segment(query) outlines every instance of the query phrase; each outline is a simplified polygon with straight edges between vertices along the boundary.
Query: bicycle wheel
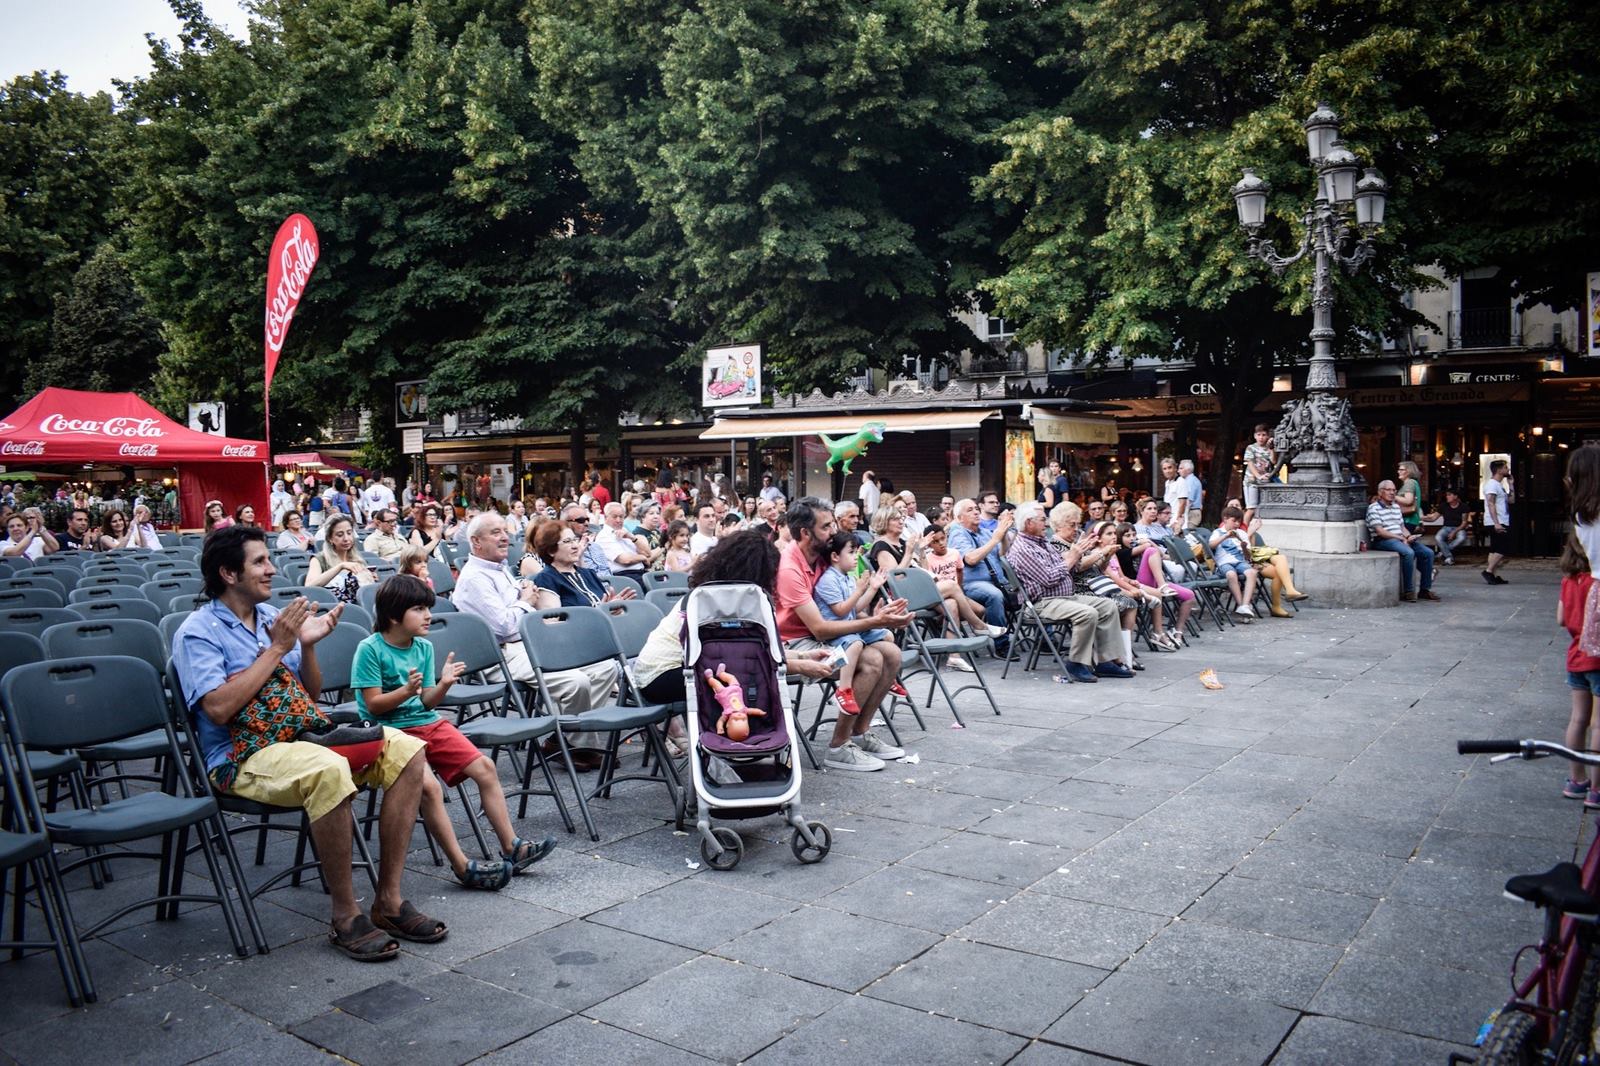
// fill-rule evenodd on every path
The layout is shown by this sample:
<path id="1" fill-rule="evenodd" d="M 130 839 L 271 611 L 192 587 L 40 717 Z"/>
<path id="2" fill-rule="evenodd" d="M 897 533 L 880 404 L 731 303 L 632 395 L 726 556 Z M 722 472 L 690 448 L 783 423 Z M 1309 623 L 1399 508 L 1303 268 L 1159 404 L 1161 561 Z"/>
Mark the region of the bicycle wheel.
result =
<path id="1" fill-rule="evenodd" d="M 1559 1043 L 1555 1053 L 1555 1062 L 1560 1066 L 1572 1066 L 1577 1063 L 1593 1061 L 1592 1053 L 1597 1044 L 1595 1028 L 1597 1007 L 1600 1002 L 1600 958 L 1592 953 L 1586 958 L 1570 1014 L 1562 1026 Z"/>
<path id="2" fill-rule="evenodd" d="M 1481 1046 L 1481 1051 L 1476 1060 L 1477 1066 L 1535 1066 L 1541 1059 L 1536 1043 L 1537 1036 L 1533 1018 L 1521 1011 L 1507 1009 L 1501 1012 Z"/>

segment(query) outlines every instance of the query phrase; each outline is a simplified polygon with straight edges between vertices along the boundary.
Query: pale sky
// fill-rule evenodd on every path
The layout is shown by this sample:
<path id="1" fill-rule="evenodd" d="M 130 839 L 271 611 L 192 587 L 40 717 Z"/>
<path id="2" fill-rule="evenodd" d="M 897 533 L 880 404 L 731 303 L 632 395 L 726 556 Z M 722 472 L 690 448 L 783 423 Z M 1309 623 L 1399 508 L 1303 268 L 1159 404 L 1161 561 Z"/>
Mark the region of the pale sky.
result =
<path id="1" fill-rule="evenodd" d="M 0 83 L 39 69 L 64 72 L 70 90 L 87 94 L 103 90 L 114 93 L 112 78 L 132 79 L 148 73 L 150 67 L 146 32 L 176 43 L 180 24 L 164 0 L 0 0 Z M 245 36 L 248 20 L 241 0 L 204 0 L 205 11 L 234 37 Z"/>

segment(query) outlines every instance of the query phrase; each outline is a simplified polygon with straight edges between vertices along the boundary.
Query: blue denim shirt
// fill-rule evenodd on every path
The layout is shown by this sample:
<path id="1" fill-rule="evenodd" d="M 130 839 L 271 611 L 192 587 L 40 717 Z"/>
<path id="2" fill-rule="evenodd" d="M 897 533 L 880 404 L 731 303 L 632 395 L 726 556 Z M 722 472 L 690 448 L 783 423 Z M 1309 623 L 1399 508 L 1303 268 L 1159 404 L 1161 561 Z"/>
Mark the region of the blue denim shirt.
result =
<path id="1" fill-rule="evenodd" d="M 998 585 L 1003 577 L 999 564 L 993 558 L 1000 548 L 998 544 L 993 550 L 975 565 L 963 565 L 963 584 L 980 581 Z M 982 534 L 980 521 L 980 532 L 975 535 L 962 526 L 954 523 L 947 529 L 947 542 L 950 549 L 963 555 L 978 550 L 992 536 L 993 530 L 988 535 Z"/>

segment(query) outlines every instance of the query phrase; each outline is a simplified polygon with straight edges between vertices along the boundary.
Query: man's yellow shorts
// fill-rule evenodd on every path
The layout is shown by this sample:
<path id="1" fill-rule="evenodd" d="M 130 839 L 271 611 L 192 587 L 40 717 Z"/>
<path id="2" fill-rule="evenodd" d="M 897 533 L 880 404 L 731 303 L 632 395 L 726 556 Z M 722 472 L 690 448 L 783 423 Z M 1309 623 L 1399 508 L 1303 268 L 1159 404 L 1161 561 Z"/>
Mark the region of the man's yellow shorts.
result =
<path id="1" fill-rule="evenodd" d="M 297 741 L 273 744 L 254 753 L 240 766 L 229 794 L 258 802 L 289 808 L 303 808 L 313 822 L 328 814 L 363 785 L 381 789 L 391 785 L 414 757 L 426 748 L 423 741 L 391 728 L 383 727 L 384 743 L 380 757 L 359 774 L 353 776 L 349 762 L 341 755 L 321 745 Z"/>

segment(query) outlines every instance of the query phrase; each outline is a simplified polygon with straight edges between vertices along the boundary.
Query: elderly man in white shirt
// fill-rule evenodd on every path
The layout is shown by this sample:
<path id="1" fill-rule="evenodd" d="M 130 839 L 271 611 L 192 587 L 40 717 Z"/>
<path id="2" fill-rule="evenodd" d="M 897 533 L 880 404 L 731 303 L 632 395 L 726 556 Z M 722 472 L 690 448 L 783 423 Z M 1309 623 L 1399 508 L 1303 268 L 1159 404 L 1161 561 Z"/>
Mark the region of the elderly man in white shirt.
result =
<path id="1" fill-rule="evenodd" d="M 560 607 L 557 597 L 527 581 L 514 581 L 505 566 L 509 551 L 509 537 L 503 517 L 488 511 L 474 518 L 467 529 L 472 553 L 464 559 L 451 600 L 458 610 L 482 618 L 498 641 L 512 679 L 531 684 L 535 675 L 521 638 L 520 625 L 522 618 L 533 611 Z M 616 663 L 609 661 L 575 670 L 545 673 L 545 680 L 561 714 L 577 714 L 612 702 L 611 694 L 617 678 Z M 570 747 L 591 748 L 598 746 L 598 734 L 566 734 Z M 588 758 L 581 752 L 573 757 L 580 769 L 598 767 L 599 757 Z"/>
<path id="2" fill-rule="evenodd" d="M 650 560 L 648 542 L 645 538 L 628 533 L 624 525 L 624 508 L 619 502 L 606 503 L 603 509 L 604 523 L 595 540 L 595 545 L 604 555 L 612 574 L 619 574 L 642 581 L 646 566 Z"/>
<path id="3" fill-rule="evenodd" d="M 909 489 L 898 492 L 898 498 L 903 506 L 904 517 L 903 522 L 905 533 L 913 534 L 920 540 L 924 537 L 931 523 L 928 518 L 917 510 L 917 500 L 913 492 Z"/>

